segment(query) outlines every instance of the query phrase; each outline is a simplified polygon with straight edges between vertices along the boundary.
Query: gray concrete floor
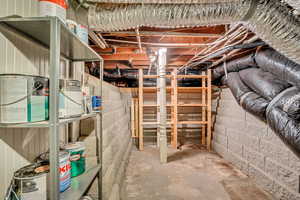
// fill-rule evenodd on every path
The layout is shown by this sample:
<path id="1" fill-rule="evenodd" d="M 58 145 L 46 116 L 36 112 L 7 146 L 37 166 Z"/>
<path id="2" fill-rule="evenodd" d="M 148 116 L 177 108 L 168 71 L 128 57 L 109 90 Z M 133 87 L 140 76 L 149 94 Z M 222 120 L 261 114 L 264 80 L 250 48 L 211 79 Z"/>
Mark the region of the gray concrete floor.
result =
<path id="1" fill-rule="evenodd" d="M 161 165 L 159 161 L 159 153 L 157 148 L 153 147 L 147 147 L 142 152 L 135 150 L 132 152 L 129 164 L 127 169 L 124 190 L 122 196 L 122 200 L 269 200 L 273 199 L 269 194 L 262 190 L 257 186 L 245 175 L 215 153 L 210 153 L 196 145 L 186 145 L 180 150 L 169 150 L 169 163 Z"/>

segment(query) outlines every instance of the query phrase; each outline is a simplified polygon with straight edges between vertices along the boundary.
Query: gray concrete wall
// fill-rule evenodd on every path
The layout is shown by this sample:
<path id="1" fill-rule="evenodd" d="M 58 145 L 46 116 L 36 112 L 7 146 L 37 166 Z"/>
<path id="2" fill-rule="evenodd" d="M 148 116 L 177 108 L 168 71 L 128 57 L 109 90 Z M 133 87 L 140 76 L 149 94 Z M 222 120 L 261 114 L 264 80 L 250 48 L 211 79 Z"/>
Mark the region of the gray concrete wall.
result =
<path id="1" fill-rule="evenodd" d="M 104 110 L 103 121 L 103 171 L 103 200 L 119 200 L 124 177 L 126 168 L 131 150 L 132 144 L 130 126 L 130 113 L 131 97 L 130 93 L 126 93 L 120 92 L 120 89 L 114 86 L 105 83 L 103 90 L 103 106 Z"/>
<path id="2" fill-rule="evenodd" d="M 118 88 L 105 82 L 103 84 L 103 136 L 102 146 L 103 151 L 102 168 L 102 186 L 103 200 L 120 200 L 120 195 L 126 168 L 131 150 L 132 144 L 130 128 L 130 116 L 131 94 L 129 93 L 121 92 L 119 88 Z M 96 145 L 94 137 L 94 123 L 90 120 L 81 121 L 80 133 L 81 135 L 80 139 L 90 146 L 94 147 Z M 86 155 L 87 157 L 87 166 L 96 164 L 96 151 L 88 151 Z M 97 198 L 97 186 L 98 182 L 96 181 L 89 190 L 89 195 Z M 96 85 L 97 79 L 93 79 L 91 75 L 88 82 L 92 85 Z"/>
<path id="3" fill-rule="evenodd" d="M 260 121 L 250 114 L 244 111 L 236 102 L 229 89 L 223 89 L 221 95 L 219 102 L 218 112 L 216 118 L 216 123 L 214 129 L 214 133 L 213 146 L 215 151 L 239 168 L 246 174 L 253 178 L 256 182 L 266 190 L 273 194 L 275 198 L 282 200 L 300 200 L 299 189 L 300 161 L 273 132 L 265 123 Z"/>

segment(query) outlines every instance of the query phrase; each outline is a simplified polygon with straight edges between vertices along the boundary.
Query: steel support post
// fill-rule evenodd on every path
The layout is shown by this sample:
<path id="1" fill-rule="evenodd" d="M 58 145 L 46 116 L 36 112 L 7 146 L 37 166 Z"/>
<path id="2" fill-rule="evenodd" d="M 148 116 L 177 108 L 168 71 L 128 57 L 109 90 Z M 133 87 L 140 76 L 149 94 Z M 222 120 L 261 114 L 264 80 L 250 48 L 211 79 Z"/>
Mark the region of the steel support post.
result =
<path id="1" fill-rule="evenodd" d="M 59 22 L 57 18 L 52 18 L 50 22 L 51 29 L 50 30 L 50 63 L 49 67 L 50 85 L 50 104 L 49 117 L 50 126 L 49 135 L 50 157 L 50 200 L 59 200 L 59 192 L 60 194 L 59 188 L 60 178 L 59 180 L 60 175 L 59 170 L 59 123 L 58 119 L 59 115 L 59 78 L 60 56 L 60 35 L 61 27 Z"/>

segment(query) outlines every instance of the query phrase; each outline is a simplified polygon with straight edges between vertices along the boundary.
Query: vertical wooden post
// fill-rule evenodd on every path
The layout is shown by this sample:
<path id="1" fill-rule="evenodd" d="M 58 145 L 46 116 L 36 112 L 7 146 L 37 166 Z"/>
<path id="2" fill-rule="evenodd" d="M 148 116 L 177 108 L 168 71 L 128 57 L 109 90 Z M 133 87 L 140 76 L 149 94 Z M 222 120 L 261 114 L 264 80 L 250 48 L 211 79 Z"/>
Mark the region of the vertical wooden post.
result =
<path id="1" fill-rule="evenodd" d="M 207 86 L 207 149 L 210 150 L 211 150 L 211 146 L 212 132 L 212 118 L 211 114 L 212 110 L 211 105 L 212 107 L 212 94 L 211 77 L 211 70 L 209 69 L 207 73 L 208 73 Z"/>
<path id="2" fill-rule="evenodd" d="M 207 90 L 202 90 L 202 102 L 201 100 L 202 108 L 202 121 L 205 122 L 207 121 L 206 118 L 207 105 L 206 96 Z M 206 141 L 206 124 L 203 124 L 202 127 L 202 136 L 201 140 L 202 145 L 205 145 Z M 206 87 L 207 86 L 206 81 L 207 83 L 208 79 L 203 77 L 202 80 L 202 87 Z M 202 72 L 202 75 L 206 75 L 206 73 L 204 72 Z"/>
<path id="3" fill-rule="evenodd" d="M 159 90 L 160 84 L 159 72 L 159 68 L 157 67 L 157 93 L 156 103 L 157 117 L 157 146 L 159 149 L 160 143 L 160 125 L 159 127 L 160 119 L 160 104 L 159 106 L 160 98 L 160 94 Z"/>
<path id="4" fill-rule="evenodd" d="M 135 117 L 136 119 L 135 114 L 135 100 L 133 97 L 131 104 L 131 135 L 133 139 L 135 136 Z"/>
<path id="5" fill-rule="evenodd" d="M 139 150 L 143 151 L 142 150 L 144 149 L 143 132 L 143 70 L 141 67 L 139 70 Z"/>
<path id="6" fill-rule="evenodd" d="M 174 69 L 172 73 L 171 85 L 172 89 L 171 97 L 172 101 L 171 105 L 172 111 L 171 115 L 172 119 L 171 121 L 172 123 L 172 136 L 171 143 L 174 148 L 177 148 L 178 144 L 178 107 L 178 94 L 177 87 L 178 83 L 177 76 L 177 69 Z"/>
<path id="7" fill-rule="evenodd" d="M 138 138 L 139 134 L 139 102 L 138 98 L 136 98 L 134 99 L 135 105 L 135 138 Z"/>

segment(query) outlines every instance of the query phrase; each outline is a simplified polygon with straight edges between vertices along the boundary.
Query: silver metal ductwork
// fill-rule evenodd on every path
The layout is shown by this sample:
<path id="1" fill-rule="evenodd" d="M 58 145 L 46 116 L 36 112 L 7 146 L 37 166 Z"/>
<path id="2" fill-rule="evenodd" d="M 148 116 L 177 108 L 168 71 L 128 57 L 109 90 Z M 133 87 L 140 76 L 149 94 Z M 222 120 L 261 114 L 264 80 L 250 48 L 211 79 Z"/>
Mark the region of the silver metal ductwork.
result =
<path id="1" fill-rule="evenodd" d="M 210 3 L 213 1 L 203 0 L 87 0 L 88 2 L 99 3 L 117 3 L 134 4 L 191 4 L 206 3 Z M 228 0 L 215 0 L 214 3 L 223 2 L 228 2 Z"/>
<path id="2" fill-rule="evenodd" d="M 89 10 L 89 23 L 91 28 L 97 28 L 97 30 L 104 32 L 116 31 L 137 28 L 142 26 L 178 28 L 183 27 L 193 27 L 209 25 L 224 24 L 239 22 L 243 22 L 263 40 L 279 52 L 295 62 L 300 63 L 300 33 L 299 18 L 295 16 L 287 6 L 279 1 L 273 0 L 218 0 L 214 1 L 210 0 L 187 0 L 180 4 L 180 0 L 175 0 L 177 3 L 168 4 L 160 0 L 98 0 L 98 2 L 107 2 L 102 4 L 97 4 L 97 6 L 92 6 Z M 106 4 L 110 2 L 115 4 Z M 166 1 L 171 3 L 171 0 Z"/>

